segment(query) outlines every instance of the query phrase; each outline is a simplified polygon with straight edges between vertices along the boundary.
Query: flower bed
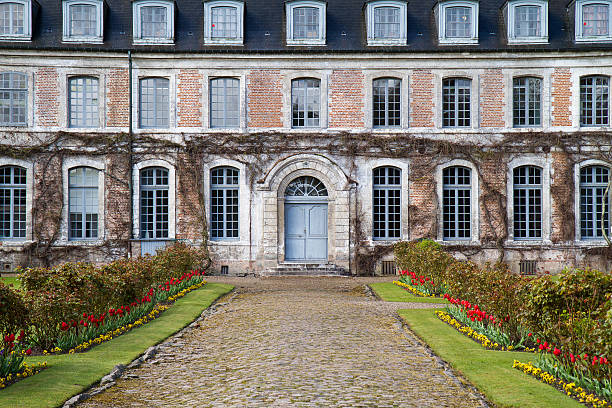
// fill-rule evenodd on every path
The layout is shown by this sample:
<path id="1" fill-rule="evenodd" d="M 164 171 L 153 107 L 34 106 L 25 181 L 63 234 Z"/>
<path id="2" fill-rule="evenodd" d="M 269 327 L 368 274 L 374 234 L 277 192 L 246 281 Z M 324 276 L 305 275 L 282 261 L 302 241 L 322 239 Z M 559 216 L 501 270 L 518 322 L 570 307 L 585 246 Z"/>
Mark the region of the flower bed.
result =
<path id="1" fill-rule="evenodd" d="M 30 348 L 25 349 L 24 338 L 24 331 L 22 330 L 16 338 L 14 334 L 8 334 L 4 336 L 3 347 L 0 351 L 0 389 L 4 388 L 9 385 L 19 380 L 33 375 L 40 371 L 46 367 L 46 363 L 42 363 L 30 366 L 24 362 L 25 357 L 31 355 L 32 351 Z"/>
<path id="2" fill-rule="evenodd" d="M 394 281 L 393 283 L 398 286 L 412 293 L 417 296 L 421 297 L 440 298 L 442 297 L 434 295 L 429 295 L 424 292 L 418 291 L 420 290 L 413 286 L 400 281 Z"/>
<path id="3" fill-rule="evenodd" d="M 578 386 L 573 382 L 567 382 L 561 379 L 557 378 L 553 375 L 533 365 L 531 362 L 527 363 L 522 363 L 517 360 L 515 360 L 512 367 L 522 371 L 526 374 L 530 375 L 547 384 L 554 386 L 567 395 L 590 407 L 597 408 L 604 408 L 612 406 L 610 402 L 598 397 L 595 394 L 587 392 L 584 388 Z"/>
<path id="4" fill-rule="evenodd" d="M 28 365 L 27 363 L 23 363 L 22 368 L 19 372 L 9 374 L 4 377 L 0 376 L 0 389 L 3 389 L 8 386 L 16 382 L 34 375 L 47 368 L 47 362 L 37 363 L 38 364 Z"/>
<path id="5" fill-rule="evenodd" d="M 445 284 L 439 282 L 436 284 L 432 278 L 422 275 L 418 275 L 414 272 L 406 270 L 399 271 L 401 278 L 396 284 L 410 291 L 418 296 L 429 297 L 434 297 L 438 298 L 443 296 L 446 292 Z"/>

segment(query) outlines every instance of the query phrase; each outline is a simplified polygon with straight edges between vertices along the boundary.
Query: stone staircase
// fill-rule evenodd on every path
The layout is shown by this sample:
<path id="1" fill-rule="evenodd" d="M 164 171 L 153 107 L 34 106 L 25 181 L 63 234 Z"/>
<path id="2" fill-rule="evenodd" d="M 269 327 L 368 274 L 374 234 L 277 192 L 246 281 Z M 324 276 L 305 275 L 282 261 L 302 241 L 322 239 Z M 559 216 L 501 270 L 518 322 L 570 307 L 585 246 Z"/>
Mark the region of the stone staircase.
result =
<path id="1" fill-rule="evenodd" d="M 350 273 L 345 269 L 334 264 L 322 263 L 324 264 L 314 263 L 281 263 L 277 267 L 268 269 L 263 275 L 266 276 L 350 276 Z"/>

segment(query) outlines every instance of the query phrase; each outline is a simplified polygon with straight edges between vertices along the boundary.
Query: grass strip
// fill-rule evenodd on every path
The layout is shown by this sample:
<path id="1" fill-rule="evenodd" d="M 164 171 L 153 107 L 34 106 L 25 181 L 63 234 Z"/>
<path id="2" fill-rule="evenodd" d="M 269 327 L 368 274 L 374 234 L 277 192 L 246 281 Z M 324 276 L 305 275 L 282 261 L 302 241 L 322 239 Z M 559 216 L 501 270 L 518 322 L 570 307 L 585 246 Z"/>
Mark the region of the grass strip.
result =
<path id="1" fill-rule="evenodd" d="M 21 284 L 19 280 L 15 277 L 2 277 L 0 278 L 5 285 L 9 285 L 12 284 L 16 289 L 20 288 Z"/>
<path id="2" fill-rule="evenodd" d="M 375 283 L 369 284 L 370 287 L 383 301 L 394 302 L 429 303 L 436 304 L 444 304 L 449 302 L 442 298 L 434 298 L 417 296 L 409 292 L 390 282 L 383 282 L 381 283 Z"/>
<path id="3" fill-rule="evenodd" d="M 551 387 L 513 368 L 513 361 L 533 357 L 533 354 L 517 352 L 486 350 L 481 346 L 438 319 L 432 310 L 418 310 L 398 310 L 399 314 L 412 330 L 431 347 L 433 351 L 484 393 L 488 399 L 496 405 L 502 407 L 581 407 L 582 405 Z"/>
<path id="4" fill-rule="evenodd" d="M 203 287 L 189 293 L 180 299 L 160 317 L 113 340 L 102 344 L 85 353 L 30 357 L 26 361 L 30 364 L 47 361 L 49 367 L 40 373 L 10 386 L 0 392 L 0 407 L 51 407 L 58 406 L 68 399 L 95 384 L 117 364 L 128 364 L 148 348 L 161 342 L 192 322 L 218 298 L 232 290 L 233 286 L 215 283 L 208 283 Z"/>

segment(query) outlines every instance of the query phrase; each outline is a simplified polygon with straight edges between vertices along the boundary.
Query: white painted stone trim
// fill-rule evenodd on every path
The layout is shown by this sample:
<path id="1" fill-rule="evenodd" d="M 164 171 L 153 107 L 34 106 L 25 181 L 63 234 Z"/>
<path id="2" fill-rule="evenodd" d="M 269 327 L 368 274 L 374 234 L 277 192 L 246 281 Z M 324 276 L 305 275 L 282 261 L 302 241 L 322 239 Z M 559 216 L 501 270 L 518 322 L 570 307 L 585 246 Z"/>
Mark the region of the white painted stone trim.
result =
<path id="1" fill-rule="evenodd" d="M 365 116 L 364 121 L 366 129 L 370 129 L 374 132 L 389 133 L 397 132 L 409 128 L 410 116 L 410 76 L 408 71 L 402 70 L 373 70 L 365 72 L 365 80 L 364 95 L 365 99 L 364 104 Z M 396 78 L 401 80 L 400 111 L 401 118 L 399 127 L 377 128 L 373 128 L 373 81 L 382 78 Z"/>
<path id="2" fill-rule="evenodd" d="M 288 130 L 300 133 L 311 132 L 319 133 L 323 129 L 328 128 L 329 96 L 329 79 L 331 75 L 331 71 L 323 70 L 287 70 L 281 73 L 282 77 L 282 107 L 283 127 Z M 315 128 L 306 127 L 302 128 L 292 128 L 292 81 L 296 79 L 301 79 L 303 78 L 314 78 L 320 80 L 320 104 L 319 121 L 320 126 Z"/>
<path id="3" fill-rule="evenodd" d="M 215 70 L 207 70 L 203 76 L 202 99 L 202 115 L 203 113 L 202 123 L 205 130 L 212 132 L 220 132 L 235 131 L 245 132 L 247 128 L 247 94 L 246 73 L 242 70 Z M 240 105 L 239 112 L 239 128 L 210 128 L 210 121 L 211 114 L 210 105 L 210 80 L 219 78 L 234 78 L 239 80 L 239 101 Z"/>
<path id="4" fill-rule="evenodd" d="M 26 169 L 26 234 L 25 238 L 19 239 L 0 240 L 0 246 L 22 245 L 33 241 L 33 216 L 32 218 L 34 195 L 34 166 L 33 162 L 24 160 L 5 157 L 0 157 L 0 167 L 5 166 L 18 166 Z"/>

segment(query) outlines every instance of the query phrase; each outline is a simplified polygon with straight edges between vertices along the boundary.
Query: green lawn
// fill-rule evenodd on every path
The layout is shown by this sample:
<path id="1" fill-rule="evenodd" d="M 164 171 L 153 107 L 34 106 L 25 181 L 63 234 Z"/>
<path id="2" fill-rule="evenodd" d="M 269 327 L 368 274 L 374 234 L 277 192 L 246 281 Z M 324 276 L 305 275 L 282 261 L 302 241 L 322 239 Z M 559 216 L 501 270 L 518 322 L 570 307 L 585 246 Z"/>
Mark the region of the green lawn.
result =
<path id="1" fill-rule="evenodd" d="M 427 342 L 436 354 L 449 363 L 459 372 L 485 394 L 489 400 L 498 406 L 505 407 L 581 407 L 581 405 L 552 387 L 544 384 L 518 370 L 512 368 L 514 358 L 525 363 L 535 358 L 533 354 L 514 352 L 507 352 L 487 350 L 438 319 L 435 315 L 433 310 L 399 310 L 399 314 L 414 332 L 422 339 Z"/>
<path id="2" fill-rule="evenodd" d="M 19 288 L 21 285 L 19 279 L 18 281 L 16 277 L 2 277 L 0 278 L 4 284 L 8 285 L 12 284 L 15 288 Z"/>
<path id="3" fill-rule="evenodd" d="M 139 356 L 149 347 L 159 343 L 192 322 L 215 300 L 233 289 L 232 285 L 209 283 L 203 287 L 188 294 L 179 300 L 158 318 L 111 341 L 102 344 L 85 353 L 71 355 L 41 356 L 27 358 L 28 363 L 47 361 L 49 368 L 35 375 L 10 386 L 0 392 L 0 407 L 41 407 L 58 406 L 71 397 L 86 389 L 111 371 L 116 364 L 127 364 Z"/>
<path id="4" fill-rule="evenodd" d="M 372 289 L 382 300 L 392 302 L 402 302 L 425 303 L 447 303 L 446 299 L 438 298 L 430 298 L 417 296 L 390 282 L 385 282 L 381 283 L 373 283 L 369 285 Z"/>

